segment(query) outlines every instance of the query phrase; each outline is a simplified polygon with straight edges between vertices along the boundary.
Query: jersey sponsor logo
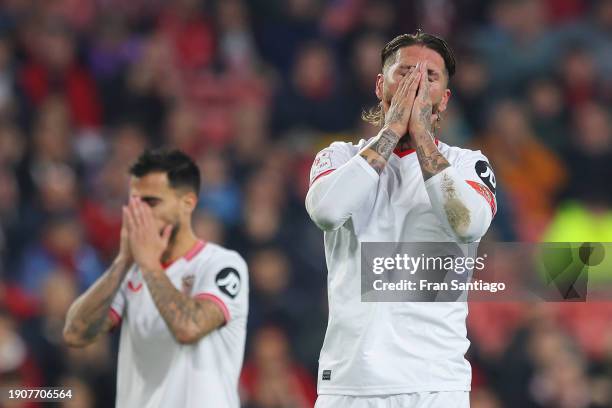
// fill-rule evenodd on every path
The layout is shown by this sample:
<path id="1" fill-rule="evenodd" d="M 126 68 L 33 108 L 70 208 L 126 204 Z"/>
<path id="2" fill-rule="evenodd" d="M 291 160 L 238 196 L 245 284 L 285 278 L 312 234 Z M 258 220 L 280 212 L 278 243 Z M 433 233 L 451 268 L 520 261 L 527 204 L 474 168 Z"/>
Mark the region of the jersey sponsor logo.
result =
<path id="1" fill-rule="evenodd" d="M 327 381 L 331 380 L 331 370 L 323 370 L 322 375 L 322 380 Z"/>
<path id="2" fill-rule="evenodd" d="M 493 216 L 495 216 L 496 212 L 496 206 L 495 197 L 493 193 L 484 185 L 480 183 L 470 180 L 466 180 L 467 183 L 482 196 L 485 198 L 491 208 Z"/>
<path id="3" fill-rule="evenodd" d="M 496 192 L 496 179 L 491 167 L 489 163 L 483 160 L 478 160 L 475 165 L 475 170 L 480 179 L 481 179 L 493 194 Z"/>
<path id="4" fill-rule="evenodd" d="M 333 170 L 333 166 L 331 156 L 331 150 L 325 149 L 318 154 L 315 158 L 312 168 L 310 178 L 313 181 L 319 176 L 323 173 Z"/>
<path id="5" fill-rule="evenodd" d="M 224 268 L 216 275 L 215 282 L 220 291 L 232 298 L 236 297 L 240 290 L 241 286 L 241 282 L 240 277 L 238 273 L 235 269 L 231 268 Z"/>
<path id="6" fill-rule="evenodd" d="M 143 285 L 141 281 L 139 284 L 135 284 L 131 281 L 128 281 L 128 288 L 133 292 L 137 292 L 141 289 Z"/>
<path id="7" fill-rule="evenodd" d="M 133 292 L 138 292 L 141 288 L 142 290 L 143 283 L 139 273 L 138 269 L 134 269 L 132 273 L 132 275 L 128 281 L 127 285 L 129 290 Z"/>

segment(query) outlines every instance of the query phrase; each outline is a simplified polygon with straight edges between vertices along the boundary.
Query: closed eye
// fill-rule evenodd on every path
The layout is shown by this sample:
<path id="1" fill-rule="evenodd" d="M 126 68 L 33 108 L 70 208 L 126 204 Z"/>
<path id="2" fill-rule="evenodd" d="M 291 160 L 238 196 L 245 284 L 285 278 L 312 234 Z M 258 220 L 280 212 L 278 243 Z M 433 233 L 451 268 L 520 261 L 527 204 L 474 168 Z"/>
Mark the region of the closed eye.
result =
<path id="1" fill-rule="evenodd" d="M 148 206 L 152 208 L 159 204 L 161 201 L 162 200 L 156 197 L 144 197 L 140 199 L 148 205 Z"/>

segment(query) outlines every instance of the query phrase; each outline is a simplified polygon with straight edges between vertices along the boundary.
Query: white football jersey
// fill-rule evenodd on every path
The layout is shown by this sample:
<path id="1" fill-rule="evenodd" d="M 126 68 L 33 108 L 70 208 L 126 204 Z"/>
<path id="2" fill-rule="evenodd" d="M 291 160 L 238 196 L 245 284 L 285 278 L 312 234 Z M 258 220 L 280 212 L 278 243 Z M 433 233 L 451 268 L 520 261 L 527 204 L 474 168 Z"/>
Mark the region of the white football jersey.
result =
<path id="1" fill-rule="evenodd" d="M 312 218 L 317 205 L 340 206 L 338 197 L 349 197 L 341 204 L 351 206 L 351 194 L 363 205 L 351 209 L 351 216 L 338 228 L 325 230 L 324 237 L 328 282 L 329 320 L 319 362 L 318 393 L 344 395 L 385 395 L 431 391 L 470 391 L 471 366 L 464 356 L 469 346 L 466 332 L 467 302 L 420 303 L 416 302 L 365 303 L 361 301 L 360 246 L 362 242 L 455 242 L 455 238 L 433 210 L 428 190 L 435 177 L 425 181 L 414 149 L 394 152 L 380 176 L 358 153 L 368 141 L 362 140 L 357 144 L 336 142 L 320 152 L 315 159 L 310 176 L 311 182 L 307 208 Z M 486 231 L 496 210 L 495 179 L 486 157 L 480 152 L 451 146 L 436 140 L 439 150 L 461 177 L 478 193 L 470 198 L 477 201 L 482 231 Z M 359 192 L 354 184 L 346 181 L 358 179 L 368 186 Z M 324 193 L 313 192 L 319 183 L 329 182 Z M 343 178 L 332 179 L 345 164 Z M 328 194 L 331 189 L 337 194 L 332 203 Z"/>
<path id="2" fill-rule="evenodd" d="M 189 296 L 208 299 L 218 304 L 225 315 L 226 323 L 202 338 L 194 344 L 182 345 L 175 340 L 154 303 L 147 286 L 137 265 L 129 270 L 112 304 L 111 313 L 116 321 L 122 320 L 119 346 L 116 408 L 129 408 L 202 407 L 239 408 L 238 382 L 243 360 L 248 309 L 248 273 L 246 264 L 239 254 L 212 243 L 199 242 L 186 255 L 166 267 L 166 273 L 176 288 Z"/>

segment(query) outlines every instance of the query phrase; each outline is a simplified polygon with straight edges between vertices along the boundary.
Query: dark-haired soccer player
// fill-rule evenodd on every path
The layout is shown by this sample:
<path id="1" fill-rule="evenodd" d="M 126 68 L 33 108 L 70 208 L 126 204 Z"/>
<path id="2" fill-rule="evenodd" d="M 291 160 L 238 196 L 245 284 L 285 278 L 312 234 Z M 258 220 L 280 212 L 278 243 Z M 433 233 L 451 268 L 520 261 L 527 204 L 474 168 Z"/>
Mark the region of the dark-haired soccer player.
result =
<path id="1" fill-rule="evenodd" d="M 469 406 L 471 367 L 464 357 L 469 344 L 466 334 L 467 303 L 463 302 L 448 303 L 361 303 L 360 244 L 364 242 L 477 242 L 485 234 L 496 211 L 495 179 L 487 158 L 479 152 L 446 145 L 434 136 L 435 125 L 445 110 L 451 94 L 448 83 L 455 70 L 455 59 L 446 42 L 435 36 L 419 32 L 413 35 L 401 35 L 389 42 L 382 51 L 382 72 L 377 77 L 375 90 L 381 105 L 363 117 L 382 127 L 378 135 L 357 144 L 335 142 L 318 154 L 311 169 L 311 185 L 306 200 L 306 207 L 313 221 L 323 230 L 328 271 L 329 322 L 319 362 L 317 408 L 406 407 L 464 408 Z"/>
<path id="2" fill-rule="evenodd" d="M 248 284 L 247 267 L 240 255 L 212 243 L 207 243 L 195 237 L 191 223 L 191 215 L 196 206 L 200 183 L 199 169 L 188 156 L 178 151 L 157 150 L 144 152 L 131 168 L 130 203 L 123 208 L 123 221 L 119 254 L 110 268 L 82 295 L 77 299 L 68 311 L 64 333 L 65 341 L 72 346 L 85 346 L 115 326 L 122 324 L 119 353 L 116 406 L 129 408 L 176 407 L 239 407 L 238 382 L 244 351 L 248 305 Z"/>

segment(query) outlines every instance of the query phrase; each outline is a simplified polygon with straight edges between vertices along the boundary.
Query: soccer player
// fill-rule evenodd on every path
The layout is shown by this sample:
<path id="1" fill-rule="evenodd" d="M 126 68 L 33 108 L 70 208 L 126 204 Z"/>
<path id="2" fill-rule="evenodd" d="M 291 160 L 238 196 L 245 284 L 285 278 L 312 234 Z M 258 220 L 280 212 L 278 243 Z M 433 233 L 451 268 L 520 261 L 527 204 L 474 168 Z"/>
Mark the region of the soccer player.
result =
<path id="1" fill-rule="evenodd" d="M 119 253 L 111 266 L 69 309 L 64 330 L 65 341 L 72 346 L 85 346 L 116 326 L 121 326 L 118 365 L 116 406 L 120 408 L 187 407 L 239 407 L 238 381 L 243 359 L 248 308 L 248 282 L 247 267 L 241 256 L 218 245 L 198 239 L 194 234 L 191 223 L 191 215 L 196 206 L 200 183 L 199 169 L 189 157 L 179 151 L 156 150 L 144 152 L 130 170 L 131 175 L 129 204 L 123 207 L 123 220 Z"/>
<path id="2" fill-rule="evenodd" d="M 466 335 L 467 304 L 463 302 L 419 303 L 361 303 L 360 298 L 360 243 L 365 242 L 477 242 L 485 234 L 496 211 L 495 179 L 487 158 L 480 152 L 447 145 L 435 137 L 434 131 L 450 99 L 449 80 L 455 70 L 455 59 L 446 42 L 435 36 L 420 32 L 397 36 L 382 49 L 382 72 L 377 76 L 375 91 L 380 102 L 379 109 L 363 116 L 381 125 L 379 134 L 358 144 L 335 142 L 317 154 L 311 172 L 311 185 L 306 200 L 306 208 L 313 221 L 323 230 L 328 272 L 329 322 L 319 362 L 317 408 L 368 407 L 469 407 L 471 368 L 464 355 L 469 345 Z"/>

